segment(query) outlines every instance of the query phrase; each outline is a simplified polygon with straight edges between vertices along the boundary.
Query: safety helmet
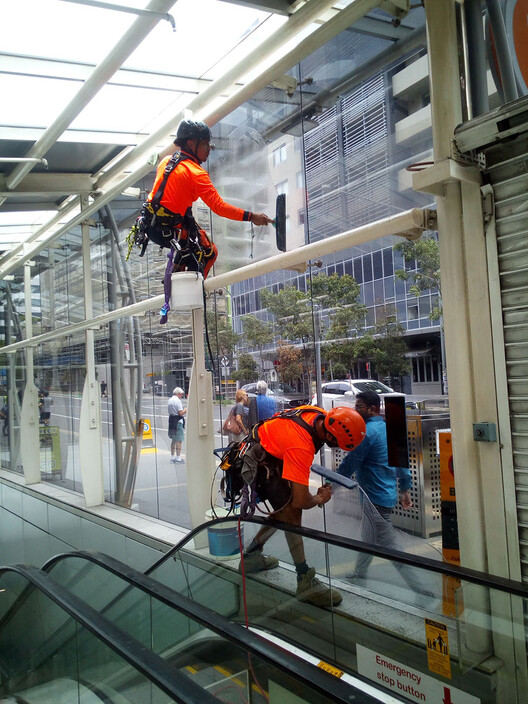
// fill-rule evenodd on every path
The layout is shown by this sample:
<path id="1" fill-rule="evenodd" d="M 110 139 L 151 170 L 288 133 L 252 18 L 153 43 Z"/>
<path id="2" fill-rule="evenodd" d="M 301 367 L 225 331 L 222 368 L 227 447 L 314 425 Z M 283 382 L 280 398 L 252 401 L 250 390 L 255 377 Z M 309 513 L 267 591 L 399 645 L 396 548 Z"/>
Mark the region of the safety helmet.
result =
<path id="1" fill-rule="evenodd" d="M 361 443 L 365 436 L 366 432 L 366 428 L 365 421 L 357 411 L 350 407 L 341 406 L 330 409 L 325 418 L 325 427 L 328 432 L 334 436 L 339 447 L 344 450 L 349 451 L 354 449 Z"/>
<path id="2" fill-rule="evenodd" d="M 194 139 L 211 141 L 211 132 L 209 128 L 205 123 L 201 121 L 183 120 L 178 127 L 176 138 L 178 140 L 183 140 Z"/>

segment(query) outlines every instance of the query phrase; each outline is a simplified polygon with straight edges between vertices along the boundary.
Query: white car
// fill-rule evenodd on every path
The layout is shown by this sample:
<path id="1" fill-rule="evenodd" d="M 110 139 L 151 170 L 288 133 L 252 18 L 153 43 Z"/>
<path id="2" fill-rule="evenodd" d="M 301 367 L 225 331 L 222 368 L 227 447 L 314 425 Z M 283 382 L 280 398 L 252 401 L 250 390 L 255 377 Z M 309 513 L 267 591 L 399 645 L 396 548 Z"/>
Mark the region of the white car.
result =
<path id="1" fill-rule="evenodd" d="M 400 394 L 381 382 L 371 379 L 355 379 L 351 380 L 335 380 L 323 383 L 322 388 L 322 408 L 327 411 L 334 407 L 342 405 L 354 406 L 356 394 L 363 391 L 373 391 L 379 394 L 383 403 L 383 398 L 388 394 L 395 396 L 405 396 L 404 394 Z M 313 395 L 311 402 L 312 405 L 317 405 L 317 396 Z"/>

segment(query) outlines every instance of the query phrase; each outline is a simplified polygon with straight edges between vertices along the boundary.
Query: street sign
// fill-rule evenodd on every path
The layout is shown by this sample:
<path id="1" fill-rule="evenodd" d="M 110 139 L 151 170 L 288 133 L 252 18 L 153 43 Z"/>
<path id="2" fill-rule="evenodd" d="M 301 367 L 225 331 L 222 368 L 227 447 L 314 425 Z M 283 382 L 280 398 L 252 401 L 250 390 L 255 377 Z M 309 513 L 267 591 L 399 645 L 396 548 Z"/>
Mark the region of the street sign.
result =
<path id="1" fill-rule="evenodd" d="M 228 367 L 229 365 L 229 358 L 225 355 L 220 359 L 222 367 Z"/>

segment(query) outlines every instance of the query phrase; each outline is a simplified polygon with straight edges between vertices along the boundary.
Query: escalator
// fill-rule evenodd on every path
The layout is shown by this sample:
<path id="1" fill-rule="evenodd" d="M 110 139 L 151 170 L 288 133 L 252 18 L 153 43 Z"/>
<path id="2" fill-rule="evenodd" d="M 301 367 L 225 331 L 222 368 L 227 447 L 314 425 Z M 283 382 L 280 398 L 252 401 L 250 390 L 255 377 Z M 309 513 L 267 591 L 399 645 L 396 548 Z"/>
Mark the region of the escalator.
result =
<path id="1" fill-rule="evenodd" d="M 284 703 L 450 701 L 456 704 L 512 704 L 526 669 L 524 615 L 528 594 L 525 586 L 394 551 L 369 548 L 373 558 L 369 580 L 353 585 L 345 577 L 359 553 L 367 551 L 366 544 L 317 531 L 278 524 L 266 548 L 280 559 L 277 570 L 243 576 L 239 570 L 239 543 L 248 543 L 264 521 L 255 517 L 239 525 L 235 519 L 215 520 L 195 530 L 144 574 L 104 555 L 86 552 L 58 555 L 40 570 L 22 565 L 1 569 L 0 580 L 0 703 L 39 704 L 81 702 L 183 702 Z M 341 592 L 344 600 L 336 607 L 323 610 L 295 597 L 295 574 L 286 545 L 285 532 L 302 533 L 308 560 L 316 567 L 319 578 Z M 495 639 L 511 642 L 512 663 L 493 660 Z M 401 568 L 413 571 L 412 580 Z"/>

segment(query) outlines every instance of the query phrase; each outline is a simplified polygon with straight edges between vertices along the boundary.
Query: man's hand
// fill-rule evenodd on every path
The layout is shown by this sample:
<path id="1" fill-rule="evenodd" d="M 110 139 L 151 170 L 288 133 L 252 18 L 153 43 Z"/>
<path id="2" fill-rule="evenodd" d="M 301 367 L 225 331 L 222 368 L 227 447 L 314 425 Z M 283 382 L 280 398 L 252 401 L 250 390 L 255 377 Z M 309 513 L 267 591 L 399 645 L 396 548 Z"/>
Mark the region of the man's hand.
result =
<path id="1" fill-rule="evenodd" d="M 263 213 L 251 213 L 251 221 L 254 225 L 259 226 L 265 226 L 273 223 L 273 220 Z"/>
<path id="2" fill-rule="evenodd" d="M 413 505 L 412 499 L 411 496 L 410 491 L 407 490 L 400 493 L 400 502 L 402 506 L 403 509 L 410 509 Z"/>
<path id="3" fill-rule="evenodd" d="M 323 485 L 318 488 L 317 494 L 320 498 L 320 505 L 326 504 L 331 498 L 332 491 L 331 486 L 327 485 Z"/>

